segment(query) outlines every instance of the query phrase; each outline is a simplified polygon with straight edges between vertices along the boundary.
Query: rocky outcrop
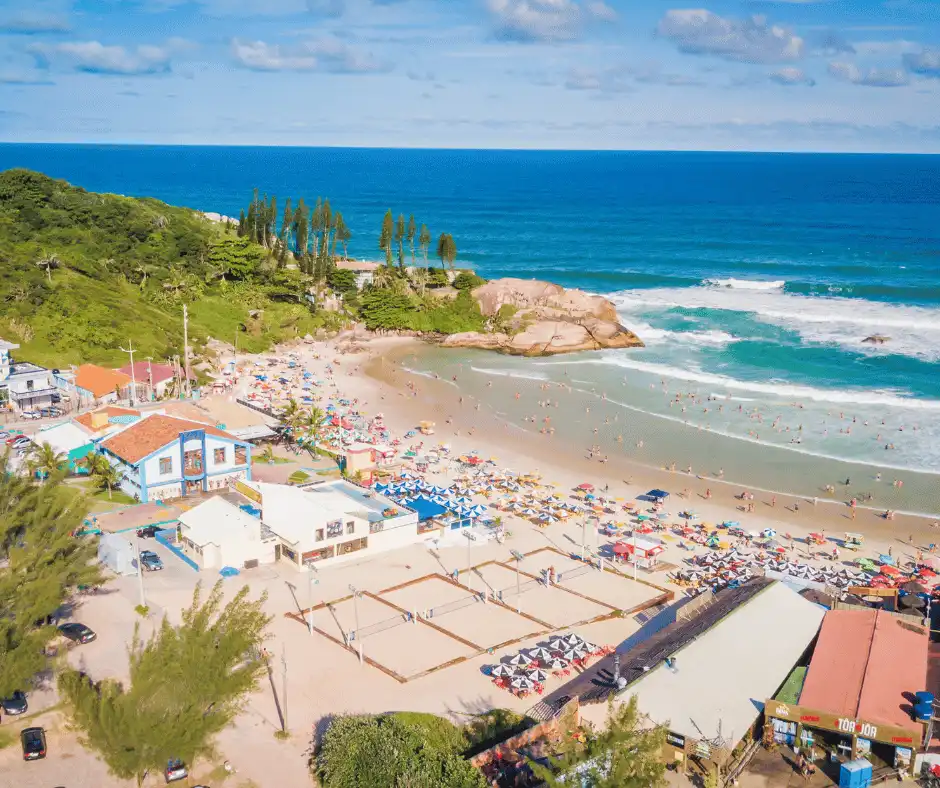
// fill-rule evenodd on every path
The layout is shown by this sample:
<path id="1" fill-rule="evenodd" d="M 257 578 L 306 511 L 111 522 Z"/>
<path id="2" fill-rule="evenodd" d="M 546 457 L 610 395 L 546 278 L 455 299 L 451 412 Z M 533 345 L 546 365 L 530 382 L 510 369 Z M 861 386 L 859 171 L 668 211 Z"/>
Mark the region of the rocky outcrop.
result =
<path id="1" fill-rule="evenodd" d="M 578 290 L 567 290 L 558 285 L 536 280 L 502 279 L 492 281 L 474 290 L 472 294 L 479 304 L 483 314 L 490 319 L 494 330 L 487 333 L 471 332 L 447 336 L 441 344 L 448 347 L 472 347 L 492 350 L 514 355 L 538 356 L 612 348 L 643 347 L 642 340 L 619 323 L 614 304 L 607 299 Z"/>
<path id="2" fill-rule="evenodd" d="M 890 340 L 890 337 L 882 335 L 875 334 L 867 337 L 862 340 L 863 343 L 877 344 L 879 345 L 884 344 Z"/>

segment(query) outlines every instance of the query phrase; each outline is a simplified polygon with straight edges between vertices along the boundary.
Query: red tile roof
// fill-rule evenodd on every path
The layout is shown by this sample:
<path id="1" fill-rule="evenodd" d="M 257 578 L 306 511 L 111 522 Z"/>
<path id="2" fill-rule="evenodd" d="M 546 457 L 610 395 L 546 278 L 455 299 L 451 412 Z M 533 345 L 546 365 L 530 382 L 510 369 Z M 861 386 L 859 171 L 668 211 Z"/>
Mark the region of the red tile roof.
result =
<path id="1" fill-rule="evenodd" d="M 92 433 L 100 431 L 104 427 L 96 429 L 93 424 L 94 416 L 103 412 L 109 420 L 118 416 L 141 416 L 140 410 L 111 405 L 107 405 L 94 411 L 82 414 L 74 418 L 73 420 Z"/>
<path id="2" fill-rule="evenodd" d="M 139 361 L 134 363 L 133 368 L 133 375 L 138 383 L 145 383 L 149 382 L 153 385 L 157 385 L 173 378 L 175 374 L 175 370 L 171 366 L 163 364 L 153 363 L 145 361 Z M 120 372 L 130 376 L 132 375 L 132 368 L 130 363 L 120 368 Z"/>
<path id="3" fill-rule="evenodd" d="M 75 385 L 90 392 L 96 397 L 102 397 L 114 392 L 118 388 L 123 388 L 131 383 L 131 377 L 117 370 L 113 370 L 91 364 L 85 364 L 78 367 L 75 374 Z"/>
<path id="4" fill-rule="evenodd" d="M 233 436 L 210 425 L 158 414 L 149 416 L 130 426 L 115 436 L 104 441 L 100 446 L 129 463 L 134 464 L 161 448 L 177 440 L 180 433 L 192 430 L 203 430 L 208 434 L 233 440 L 238 440 Z"/>
<path id="5" fill-rule="evenodd" d="M 826 614 L 799 701 L 800 705 L 842 716 L 895 726 L 920 733 L 922 728 L 912 720 L 905 707 L 909 705 L 904 694 L 926 690 L 928 645 L 928 634 L 897 616 L 879 610 L 859 609 L 830 611 Z"/>

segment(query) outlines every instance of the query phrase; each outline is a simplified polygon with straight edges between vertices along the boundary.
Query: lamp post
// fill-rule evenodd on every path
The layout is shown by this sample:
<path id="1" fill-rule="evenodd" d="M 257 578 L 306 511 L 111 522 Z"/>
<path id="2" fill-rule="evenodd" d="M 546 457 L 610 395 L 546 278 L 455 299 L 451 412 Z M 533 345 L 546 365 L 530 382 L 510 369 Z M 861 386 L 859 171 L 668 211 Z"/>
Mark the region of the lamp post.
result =
<path id="1" fill-rule="evenodd" d="M 355 631 L 355 635 L 358 647 L 358 652 L 360 664 L 363 664 L 363 652 L 362 639 L 359 630 L 358 599 L 361 594 L 361 592 L 356 589 L 356 587 L 350 584 L 348 589 L 352 592 L 354 605 Z"/>
<path id="2" fill-rule="evenodd" d="M 466 530 L 462 530 L 462 535 L 467 539 L 467 588 L 472 591 L 471 586 L 471 563 L 470 550 L 472 541 L 472 537 L 470 532 Z"/>
<path id="3" fill-rule="evenodd" d="M 517 599 L 517 613 L 521 613 L 521 601 L 520 578 L 520 571 L 519 567 L 520 563 L 524 558 L 524 555 L 520 552 L 516 550 L 512 550 L 511 553 L 516 562 Z"/>
<path id="4" fill-rule="evenodd" d="M 308 625 L 308 631 L 311 636 L 313 633 L 313 586 L 320 583 L 317 575 L 317 571 L 315 567 L 309 564 L 308 568 L 310 572 L 310 575 L 308 579 L 308 604 L 309 608 Z"/>

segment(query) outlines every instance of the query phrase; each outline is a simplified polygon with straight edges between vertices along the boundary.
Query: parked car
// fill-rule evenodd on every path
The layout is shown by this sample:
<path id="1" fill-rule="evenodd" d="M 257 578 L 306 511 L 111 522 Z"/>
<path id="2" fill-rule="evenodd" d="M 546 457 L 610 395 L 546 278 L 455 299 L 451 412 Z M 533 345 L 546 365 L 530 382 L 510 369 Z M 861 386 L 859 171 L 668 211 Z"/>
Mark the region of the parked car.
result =
<path id="1" fill-rule="evenodd" d="M 31 727 L 23 730 L 20 735 L 23 757 L 24 760 L 34 760 L 46 758 L 46 739 L 44 729 L 40 727 Z"/>
<path id="2" fill-rule="evenodd" d="M 22 411 L 21 416 L 25 419 L 32 420 L 36 420 L 42 418 L 41 414 L 36 411 Z"/>
<path id="3" fill-rule="evenodd" d="M 76 643 L 83 644 L 96 640 L 96 633 L 84 624 L 73 622 L 69 622 L 58 626 L 59 632 L 68 639 Z"/>
<path id="4" fill-rule="evenodd" d="M 24 714 L 28 710 L 28 706 L 26 694 L 21 691 L 15 691 L 10 697 L 6 698 L 0 699 L 0 708 L 7 716 L 14 716 Z"/>
<path id="5" fill-rule="evenodd" d="M 140 538 L 154 538 L 156 534 L 160 531 L 160 527 L 153 525 L 149 525 L 142 528 L 136 530 L 136 535 Z"/>
<path id="6" fill-rule="evenodd" d="M 152 551 L 140 551 L 140 561 L 142 568 L 148 571 L 161 571 L 164 567 L 162 561 L 158 555 Z"/>
<path id="7" fill-rule="evenodd" d="M 29 447 L 32 443 L 31 439 L 25 437 L 20 437 L 12 441 L 10 444 L 13 449 L 23 449 Z"/>
<path id="8" fill-rule="evenodd" d="M 164 773 L 166 783 L 170 783 L 188 778 L 188 771 L 184 763 L 178 759 L 169 761 Z"/>

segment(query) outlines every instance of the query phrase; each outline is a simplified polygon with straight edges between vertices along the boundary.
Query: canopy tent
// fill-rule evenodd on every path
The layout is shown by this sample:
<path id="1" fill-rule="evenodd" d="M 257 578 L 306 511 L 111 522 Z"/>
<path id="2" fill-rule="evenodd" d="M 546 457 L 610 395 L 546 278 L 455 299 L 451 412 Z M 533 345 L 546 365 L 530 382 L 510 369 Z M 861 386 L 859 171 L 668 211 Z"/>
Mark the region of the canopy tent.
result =
<path id="1" fill-rule="evenodd" d="M 412 509 L 418 514 L 419 521 L 423 522 L 443 515 L 447 513 L 447 508 L 422 495 L 413 499 L 408 505 Z"/>
<path id="2" fill-rule="evenodd" d="M 646 495 L 647 497 L 658 501 L 662 501 L 669 497 L 670 493 L 666 491 L 659 489 L 655 489 L 648 491 Z"/>

